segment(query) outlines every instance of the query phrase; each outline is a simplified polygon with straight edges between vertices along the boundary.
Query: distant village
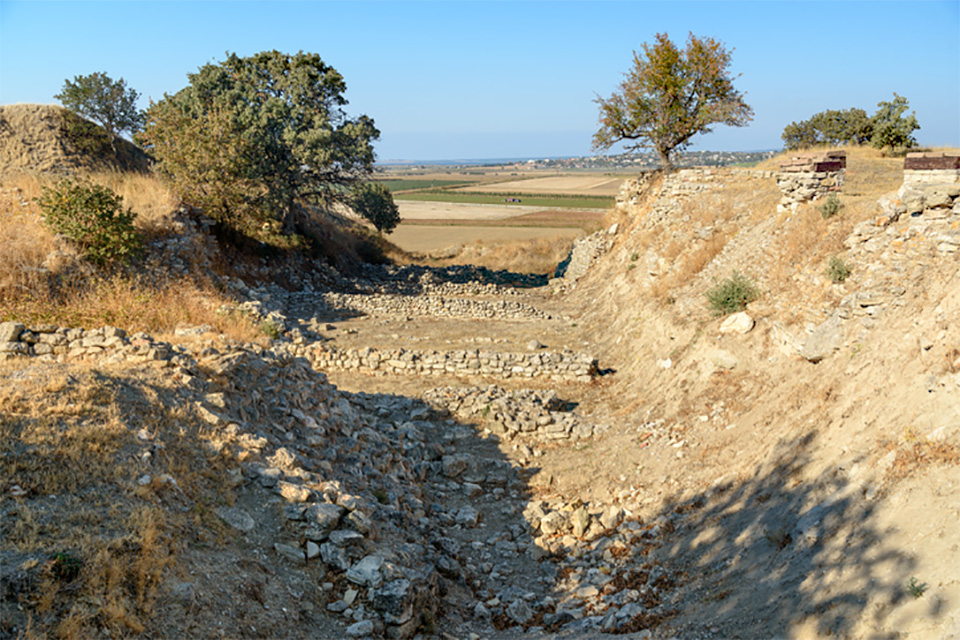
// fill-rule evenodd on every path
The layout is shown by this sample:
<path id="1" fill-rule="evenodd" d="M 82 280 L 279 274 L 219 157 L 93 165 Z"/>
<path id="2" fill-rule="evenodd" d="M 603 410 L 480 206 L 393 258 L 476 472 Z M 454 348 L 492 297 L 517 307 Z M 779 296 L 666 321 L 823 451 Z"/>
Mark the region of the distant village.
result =
<path id="1" fill-rule="evenodd" d="M 392 169 L 406 171 L 427 171 L 441 167 L 448 173 L 452 170 L 483 171 L 490 169 L 520 171 L 547 170 L 562 171 L 639 171 L 656 169 L 660 163 L 655 152 L 592 156 L 534 159 L 510 159 L 423 161 L 394 161 L 378 162 L 377 171 L 382 172 Z M 675 166 L 681 167 L 700 166 L 751 166 L 778 154 L 777 150 L 761 151 L 692 151 L 675 153 L 673 158 Z"/>
<path id="2" fill-rule="evenodd" d="M 659 167 L 659 159 L 655 153 L 626 153 L 617 155 L 577 157 L 571 158 L 529 160 L 516 165 L 529 169 L 598 170 L 620 170 L 653 169 Z M 729 166 L 734 165 L 749 166 L 775 156 L 779 152 L 774 150 L 745 152 L 741 151 L 692 151 L 677 153 L 674 157 L 674 164 L 679 167 L 700 166 Z"/>

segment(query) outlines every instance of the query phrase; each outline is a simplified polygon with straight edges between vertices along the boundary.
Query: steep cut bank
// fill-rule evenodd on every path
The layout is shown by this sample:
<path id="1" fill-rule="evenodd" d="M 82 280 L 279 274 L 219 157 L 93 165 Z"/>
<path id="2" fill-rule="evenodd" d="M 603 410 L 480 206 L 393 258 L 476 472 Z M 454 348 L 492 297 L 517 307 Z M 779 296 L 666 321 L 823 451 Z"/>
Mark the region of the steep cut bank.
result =
<path id="1" fill-rule="evenodd" d="M 619 204 L 619 225 L 612 248 L 579 280 L 568 302 L 598 339 L 600 360 L 618 370 L 605 398 L 626 427 L 597 446 L 609 484 L 571 475 L 575 460 L 546 470 L 569 480 L 568 491 L 595 498 L 624 480 L 696 508 L 674 536 L 670 558 L 688 574 L 681 625 L 706 624 L 728 637 L 907 634 L 911 637 L 949 637 L 960 632 L 960 584 L 952 567 L 960 566 L 958 438 L 960 434 L 960 209 L 955 175 L 920 187 L 909 171 L 904 185 L 903 161 L 856 151 L 849 160 L 840 215 L 824 218 L 816 202 L 776 214 L 779 191 L 772 177 L 735 171 L 682 171 L 654 184 L 626 185 Z M 736 271 L 754 283 L 761 295 L 740 314 L 715 318 L 704 295 Z M 840 259 L 850 272 L 841 283 L 828 275 L 832 259 Z"/>

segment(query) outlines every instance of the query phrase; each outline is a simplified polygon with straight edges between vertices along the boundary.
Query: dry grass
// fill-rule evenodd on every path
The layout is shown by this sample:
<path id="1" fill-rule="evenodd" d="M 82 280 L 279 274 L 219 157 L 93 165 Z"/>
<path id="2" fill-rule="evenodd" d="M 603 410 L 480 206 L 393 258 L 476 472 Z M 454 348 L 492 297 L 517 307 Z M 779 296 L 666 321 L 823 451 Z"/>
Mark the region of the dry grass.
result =
<path id="1" fill-rule="evenodd" d="M 162 235 L 168 231 L 173 214 L 180 203 L 166 185 L 153 175 L 133 173 L 101 172 L 90 175 L 93 181 L 111 189 L 123 198 L 124 206 L 137 213 L 136 224 L 148 237 Z"/>
<path id="2" fill-rule="evenodd" d="M 465 265 L 475 265 L 497 270 L 506 270 L 517 273 L 532 273 L 553 275 L 558 264 L 568 256 L 574 238 L 562 236 L 536 238 L 529 240 L 497 242 L 485 242 L 479 241 L 462 246 L 458 254 L 450 258 L 440 259 L 431 259 L 420 256 L 409 256 L 411 260 L 432 266 Z"/>
<path id="3" fill-rule="evenodd" d="M 145 331 L 159 337 L 172 332 L 180 325 L 195 326 L 206 324 L 229 338 L 245 342 L 262 342 L 265 337 L 255 322 L 245 315 L 218 313 L 218 307 L 228 301 L 210 287 L 188 279 L 154 282 L 133 276 L 115 275 L 104 277 L 95 277 L 52 295 L 36 295 L 0 298 L 0 321 L 15 319 L 28 325 L 53 324 L 60 326 L 90 328 L 110 325 L 121 327 L 130 332 Z"/>
<path id="4" fill-rule="evenodd" d="M 207 324 L 232 338 L 243 341 L 261 341 L 263 337 L 255 323 L 242 316 L 223 316 L 216 309 L 227 300 L 201 279 L 163 279 L 100 273 L 82 261 L 68 245 L 56 239 L 44 224 L 34 200 L 55 179 L 34 174 L 18 174 L 0 180 L 0 304 L 0 321 L 15 320 L 29 324 L 54 324 L 74 327 L 119 326 L 129 331 L 170 332 L 180 324 L 193 325 Z M 154 177 L 139 174 L 99 173 L 90 178 L 124 196 L 124 204 L 138 213 L 137 224 L 150 237 L 168 234 L 176 202 L 165 187 Z"/>
<path id="5" fill-rule="evenodd" d="M 43 224 L 31 199 L 40 193 L 40 182 L 35 178 L 19 181 L 21 186 L 9 186 L 5 183 L 0 184 L 0 245 L 3 249 L 0 253 L 0 300 L 5 296 L 44 295 L 49 291 L 44 265 L 47 258 L 56 248 L 55 238 Z"/>
<path id="6" fill-rule="evenodd" d="M 960 464 L 960 447 L 951 443 L 930 441 L 921 435 L 912 427 L 907 427 L 899 442 L 887 444 L 886 449 L 897 452 L 894 461 L 888 472 L 888 477 L 895 482 L 908 477 L 922 470 L 926 473 L 932 466 L 955 465 Z"/>
<path id="7" fill-rule="evenodd" d="M 86 365 L 52 366 L 21 361 L 0 364 L 0 456 L 9 463 L 0 467 L 0 488 L 21 487 L 26 494 L 15 498 L 0 496 L 6 516 L 0 523 L 0 550 L 29 558 L 19 568 L 34 578 L 20 585 L 18 614 L 6 608 L 2 615 L 19 615 L 21 630 L 29 618 L 29 637 L 87 638 L 92 637 L 125 637 L 147 629 L 164 580 L 175 565 L 180 539 L 202 540 L 208 533 L 207 521 L 196 522 L 193 513 L 229 501 L 219 480 L 226 472 L 224 457 L 206 453 L 207 428 L 182 409 L 176 408 L 176 390 L 160 372 L 150 375 L 118 366 L 96 367 Z M 176 480 L 175 488 L 167 482 L 137 483 L 146 470 L 155 480 L 167 473 Z M 153 453 L 148 466 L 144 466 L 143 452 Z M 145 442 L 136 434 L 142 430 L 150 435 Z"/>

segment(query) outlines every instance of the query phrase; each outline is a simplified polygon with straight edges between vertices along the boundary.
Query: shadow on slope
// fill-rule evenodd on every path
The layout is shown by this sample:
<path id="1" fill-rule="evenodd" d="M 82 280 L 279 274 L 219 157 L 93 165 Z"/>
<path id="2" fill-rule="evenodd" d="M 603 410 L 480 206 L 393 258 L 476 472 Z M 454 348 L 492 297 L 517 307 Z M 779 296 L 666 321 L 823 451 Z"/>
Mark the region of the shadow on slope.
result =
<path id="1" fill-rule="evenodd" d="M 674 513 L 690 512 L 678 527 L 678 533 L 664 543 L 665 560 L 684 571 L 688 582 L 680 594 L 684 623 L 718 627 L 722 636 L 744 638 L 794 635 L 799 629 L 815 635 L 847 636 L 867 633 L 874 637 L 893 637 L 897 634 L 881 630 L 890 608 L 903 600 L 915 560 L 911 555 L 883 544 L 886 533 L 871 524 L 880 501 L 872 487 L 858 485 L 848 480 L 840 469 L 833 477 L 821 477 L 813 483 L 804 480 L 805 468 L 812 460 L 808 450 L 816 438 L 816 431 L 777 445 L 771 463 L 750 479 L 723 482 L 691 499 L 675 503 Z"/>

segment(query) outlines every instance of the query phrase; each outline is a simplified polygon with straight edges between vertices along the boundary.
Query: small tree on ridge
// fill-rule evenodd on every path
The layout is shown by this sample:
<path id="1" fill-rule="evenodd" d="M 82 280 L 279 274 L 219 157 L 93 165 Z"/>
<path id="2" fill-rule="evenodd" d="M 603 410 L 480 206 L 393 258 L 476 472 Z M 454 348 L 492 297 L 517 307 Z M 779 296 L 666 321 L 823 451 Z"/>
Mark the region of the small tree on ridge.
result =
<path id="1" fill-rule="evenodd" d="M 139 94 L 131 88 L 127 88 L 123 77 L 114 82 L 105 72 L 97 72 L 86 76 L 75 76 L 73 81 L 66 80 L 60 93 L 54 96 L 66 108 L 102 126 L 109 136 L 114 153 L 117 154 L 116 139 L 122 132 L 137 133 L 143 121 L 143 113 L 135 107 Z"/>
<path id="2" fill-rule="evenodd" d="M 593 149 L 604 150 L 621 141 L 628 141 L 627 150 L 651 148 L 657 151 L 663 169 L 672 169 L 671 153 L 686 147 L 693 136 L 700 133 L 709 133 L 713 124 L 744 126 L 752 119 L 753 111 L 743 100 L 743 94 L 735 90 L 730 72 L 731 55 L 721 43 L 711 38 L 699 38 L 690 32 L 685 49 L 681 50 L 662 32 L 653 45 L 643 44 L 641 53 L 634 51 L 634 64 L 619 88 L 609 99 L 597 98 L 600 110 L 600 128 L 593 138 Z"/>

